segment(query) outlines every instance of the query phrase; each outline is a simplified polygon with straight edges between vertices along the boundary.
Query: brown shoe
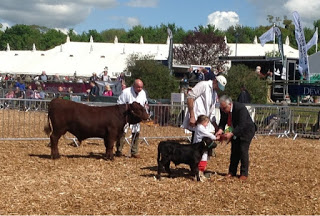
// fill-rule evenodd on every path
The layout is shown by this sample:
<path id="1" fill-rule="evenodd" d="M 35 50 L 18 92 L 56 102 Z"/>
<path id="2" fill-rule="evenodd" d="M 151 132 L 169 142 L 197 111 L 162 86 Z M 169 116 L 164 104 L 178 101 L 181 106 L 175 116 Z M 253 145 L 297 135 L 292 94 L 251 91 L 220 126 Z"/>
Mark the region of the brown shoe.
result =
<path id="1" fill-rule="evenodd" d="M 136 154 L 135 155 L 131 155 L 132 158 L 140 159 L 141 158 L 140 155 Z"/>
<path id="2" fill-rule="evenodd" d="M 249 177 L 245 176 L 242 175 L 238 178 L 243 181 L 247 180 L 247 178 Z"/>

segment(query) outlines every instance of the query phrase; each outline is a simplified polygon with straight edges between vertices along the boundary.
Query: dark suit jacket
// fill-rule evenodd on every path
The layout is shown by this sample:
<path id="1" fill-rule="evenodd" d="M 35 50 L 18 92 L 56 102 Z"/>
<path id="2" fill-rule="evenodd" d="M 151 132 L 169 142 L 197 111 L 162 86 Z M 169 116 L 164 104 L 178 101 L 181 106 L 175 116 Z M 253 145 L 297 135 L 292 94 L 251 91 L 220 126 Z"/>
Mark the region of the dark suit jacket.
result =
<path id="1" fill-rule="evenodd" d="M 238 138 L 249 141 L 253 138 L 256 130 L 256 127 L 247 109 L 244 104 L 237 102 L 233 102 L 232 115 L 233 134 Z M 220 129 L 224 130 L 227 123 L 228 118 L 228 114 L 223 112 L 220 108 L 221 117 L 220 121 L 219 126 Z"/>
<path id="2" fill-rule="evenodd" d="M 243 90 L 243 92 L 242 90 L 238 97 L 237 102 L 244 103 L 251 103 L 251 97 L 248 91 L 247 90 Z"/>

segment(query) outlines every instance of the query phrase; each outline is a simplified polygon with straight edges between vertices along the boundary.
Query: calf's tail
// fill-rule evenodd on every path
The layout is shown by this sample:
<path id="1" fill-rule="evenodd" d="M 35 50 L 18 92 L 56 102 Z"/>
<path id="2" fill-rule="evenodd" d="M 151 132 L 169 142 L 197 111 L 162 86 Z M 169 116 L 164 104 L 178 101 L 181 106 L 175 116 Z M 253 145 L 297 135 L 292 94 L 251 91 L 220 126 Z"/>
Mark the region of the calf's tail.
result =
<path id="1" fill-rule="evenodd" d="M 158 146 L 158 150 L 157 161 L 159 165 L 161 154 L 161 149 L 160 151 L 161 147 L 160 148 L 161 144 L 161 141 L 160 144 Z"/>
<path id="2" fill-rule="evenodd" d="M 50 135 L 52 131 L 52 127 L 51 127 L 49 115 L 48 116 L 47 123 L 44 127 L 44 132 L 48 135 Z"/>
<path id="3" fill-rule="evenodd" d="M 156 177 L 159 181 L 161 178 L 161 170 L 162 166 L 160 161 L 161 159 L 160 160 L 161 156 L 161 141 L 158 146 L 158 150 L 157 161 L 158 166 L 157 169 L 157 173 Z"/>

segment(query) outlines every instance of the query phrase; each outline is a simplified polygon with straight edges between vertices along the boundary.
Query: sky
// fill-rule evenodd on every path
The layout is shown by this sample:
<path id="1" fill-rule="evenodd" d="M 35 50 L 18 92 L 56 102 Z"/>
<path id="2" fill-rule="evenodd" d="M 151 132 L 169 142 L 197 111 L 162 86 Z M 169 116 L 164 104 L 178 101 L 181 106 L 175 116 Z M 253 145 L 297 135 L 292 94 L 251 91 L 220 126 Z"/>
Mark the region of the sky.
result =
<path id="1" fill-rule="evenodd" d="M 267 20 L 267 15 L 283 18 L 285 16 L 292 20 L 292 12 L 296 10 L 299 14 L 302 22 L 302 26 L 312 28 L 314 21 L 320 19 L 320 0 L 211 0 L 0 0 L 0 22 L 3 26 L 3 28 L 10 27 L 16 24 L 37 25 L 59 29 L 65 32 L 72 28 L 77 33 L 87 32 L 93 30 L 101 31 L 113 28 L 121 28 L 128 30 L 137 25 L 148 27 L 155 27 L 164 24 L 173 24 L 186 30 L 192 30 L 201 25 L 205 26 L 209 24 L 214 25 L 221 30 L 225 30 L 230 26 L 240 25 L 242 26 L 257 27 L 261 25 L 270 25 Z"/>

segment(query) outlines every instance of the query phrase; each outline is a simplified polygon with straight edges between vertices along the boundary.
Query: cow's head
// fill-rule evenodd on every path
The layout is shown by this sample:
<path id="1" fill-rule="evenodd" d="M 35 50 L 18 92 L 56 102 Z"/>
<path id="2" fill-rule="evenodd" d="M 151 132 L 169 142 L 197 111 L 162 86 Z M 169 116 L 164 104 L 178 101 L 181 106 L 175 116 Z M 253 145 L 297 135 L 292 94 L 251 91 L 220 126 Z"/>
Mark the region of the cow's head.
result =
<path id="1" fill-rule="evenodd" d="M 202 140 L 203 143 L 204 141 L 206 148 L 211 149 L 218 147 L 216 146 L 218 145 L 214 142 L 215 141 L 208 137 L 203 137 Z"/>
<path id="2" fill-rule="evenodd" d="M 140 104 L 136 102 L 132 102 L 134 103 L 128 105 L 128 123 L 132 124 L 136 124 L 142 121 L 143 120 L 148 120 L 149 118 L 149 116 L 145 108 Z"/>

